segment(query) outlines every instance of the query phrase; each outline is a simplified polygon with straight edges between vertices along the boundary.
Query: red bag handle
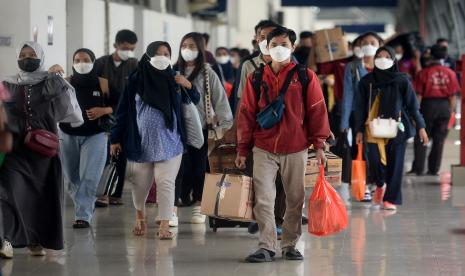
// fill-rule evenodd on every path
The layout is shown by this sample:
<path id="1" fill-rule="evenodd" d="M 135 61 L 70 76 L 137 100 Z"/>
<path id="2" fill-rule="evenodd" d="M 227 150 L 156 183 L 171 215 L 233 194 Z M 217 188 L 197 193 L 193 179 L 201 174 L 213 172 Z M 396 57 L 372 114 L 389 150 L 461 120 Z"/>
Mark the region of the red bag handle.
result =
<path id="1" fill-rule="evenodd" d="M 325 179 L 325 167 L 322 163 L 322 165 L 320 165 L 320 173 L 319 177 L 323 179 L 324 181 Z"/>
<path id="2" fill-rule="evenodd" d="M 355 160 L 362 161 L 363 161 L 362 155 L 363 153 L 363 144 L 361 143 L 358 144 L 358 148 L 357 159 Z"/>

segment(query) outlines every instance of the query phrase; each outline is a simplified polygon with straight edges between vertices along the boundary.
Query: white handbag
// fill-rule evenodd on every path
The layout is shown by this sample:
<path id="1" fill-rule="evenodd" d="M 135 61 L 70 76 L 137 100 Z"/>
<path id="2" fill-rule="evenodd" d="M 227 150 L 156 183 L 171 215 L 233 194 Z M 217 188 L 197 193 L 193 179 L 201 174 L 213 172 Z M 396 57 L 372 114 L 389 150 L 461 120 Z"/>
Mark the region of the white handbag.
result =
<path id="1" fill-rule="evenodd" d="M 390 139 L 396 137 L 399 129 L 399 125 L 401 120 L 401 114 L 399 114 L 399 119 L 397 120 L 390 118 L 381 118 L 379 117 L 374 119 L 369 122 L 369 127 L 371 135 L 375 138 L 385 138 Z M 368 110 L 370 113 L 372 98 L 372 84 L 370 83 L 369 106 Z"/>
<path id="2" fill-rule="evenodd" d="M 391 118 L 387 119 L 383 119 L 378 117 L 369 122 L 369 126 L 371 135 L 375 138 L 395 138 L 397 135 L 399 127 L 399 122 Z"/>

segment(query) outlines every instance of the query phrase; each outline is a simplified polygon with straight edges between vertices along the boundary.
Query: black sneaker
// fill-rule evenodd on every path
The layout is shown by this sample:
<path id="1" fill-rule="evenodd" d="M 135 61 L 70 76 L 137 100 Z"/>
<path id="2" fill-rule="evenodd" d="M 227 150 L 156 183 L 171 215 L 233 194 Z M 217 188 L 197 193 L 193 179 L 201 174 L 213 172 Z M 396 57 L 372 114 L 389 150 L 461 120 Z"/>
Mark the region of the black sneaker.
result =
<path id="1" fill-rule="evenodd" d="M 301 253 L 294 247 L 286 247 L 282 249 L 282 255 L 283 259 L 288 260 L 302 260 L 304 259 Z"/>
<path id="2" fill-rule="evenodd" d="M 257 233 L 259 230 L 258 223 L 254 222 L 251 222 L 248 227 L 248 233 L 253 234 Z"/>
<path id="3" fill-rule="evenodd" d="M 254 253 L 248 256 L 245 260 L 245 262 L 252 263 L 256 263 L 273 262 L 274 260 L 275 252 L 265 249 L 261 248 Z"/>
<path id="4" fill-rule="evenodd" d="M 302 219 L 302 225 L 307 225 L 308 223 L 308 218 L 306 216 L 302 215 L 301 221 Z"/>

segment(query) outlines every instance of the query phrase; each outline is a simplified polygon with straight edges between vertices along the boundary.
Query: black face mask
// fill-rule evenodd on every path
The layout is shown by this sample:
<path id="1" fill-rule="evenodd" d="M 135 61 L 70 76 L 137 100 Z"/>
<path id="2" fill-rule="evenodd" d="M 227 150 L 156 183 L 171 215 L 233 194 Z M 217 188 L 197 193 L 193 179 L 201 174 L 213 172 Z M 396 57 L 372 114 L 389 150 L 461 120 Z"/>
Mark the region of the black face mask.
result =
<path id="1" fill-rule="evenodd" d="M 18 65 L 20 69 L 26 72 L 33 72 L 37 70 L 40 66 L 41 59 L 29 58 L 25 58 L 21 60 L 18 60 Z"/>

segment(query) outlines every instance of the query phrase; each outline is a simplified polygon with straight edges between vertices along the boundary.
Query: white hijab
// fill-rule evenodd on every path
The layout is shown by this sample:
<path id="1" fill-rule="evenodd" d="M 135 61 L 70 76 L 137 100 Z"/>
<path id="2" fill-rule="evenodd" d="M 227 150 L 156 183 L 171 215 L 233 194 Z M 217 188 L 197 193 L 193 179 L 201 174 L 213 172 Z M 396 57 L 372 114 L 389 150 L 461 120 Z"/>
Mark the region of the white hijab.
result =
<path id="1" fill-rule="evenodd" d="M 33 49 L 36 54 L 38 59 L 40 59 L 40 66 L 36 71 L 32 72 L 26 72 L 20 69 L 18 74 L 11 76 L 7 77 L 4 81 L 9 83 L 21 85 L 34 85 L 42 81 L 47 78 L 48 72 L 44 69 L 43 64 L 44 66 L 45 55 L 43 50 L 41 46 L 37 42 L 31 41 L 23 42 L 17 52 L 17 57 L 19 60 L 19 56 L 22 49 L 27 46 Z"/>

